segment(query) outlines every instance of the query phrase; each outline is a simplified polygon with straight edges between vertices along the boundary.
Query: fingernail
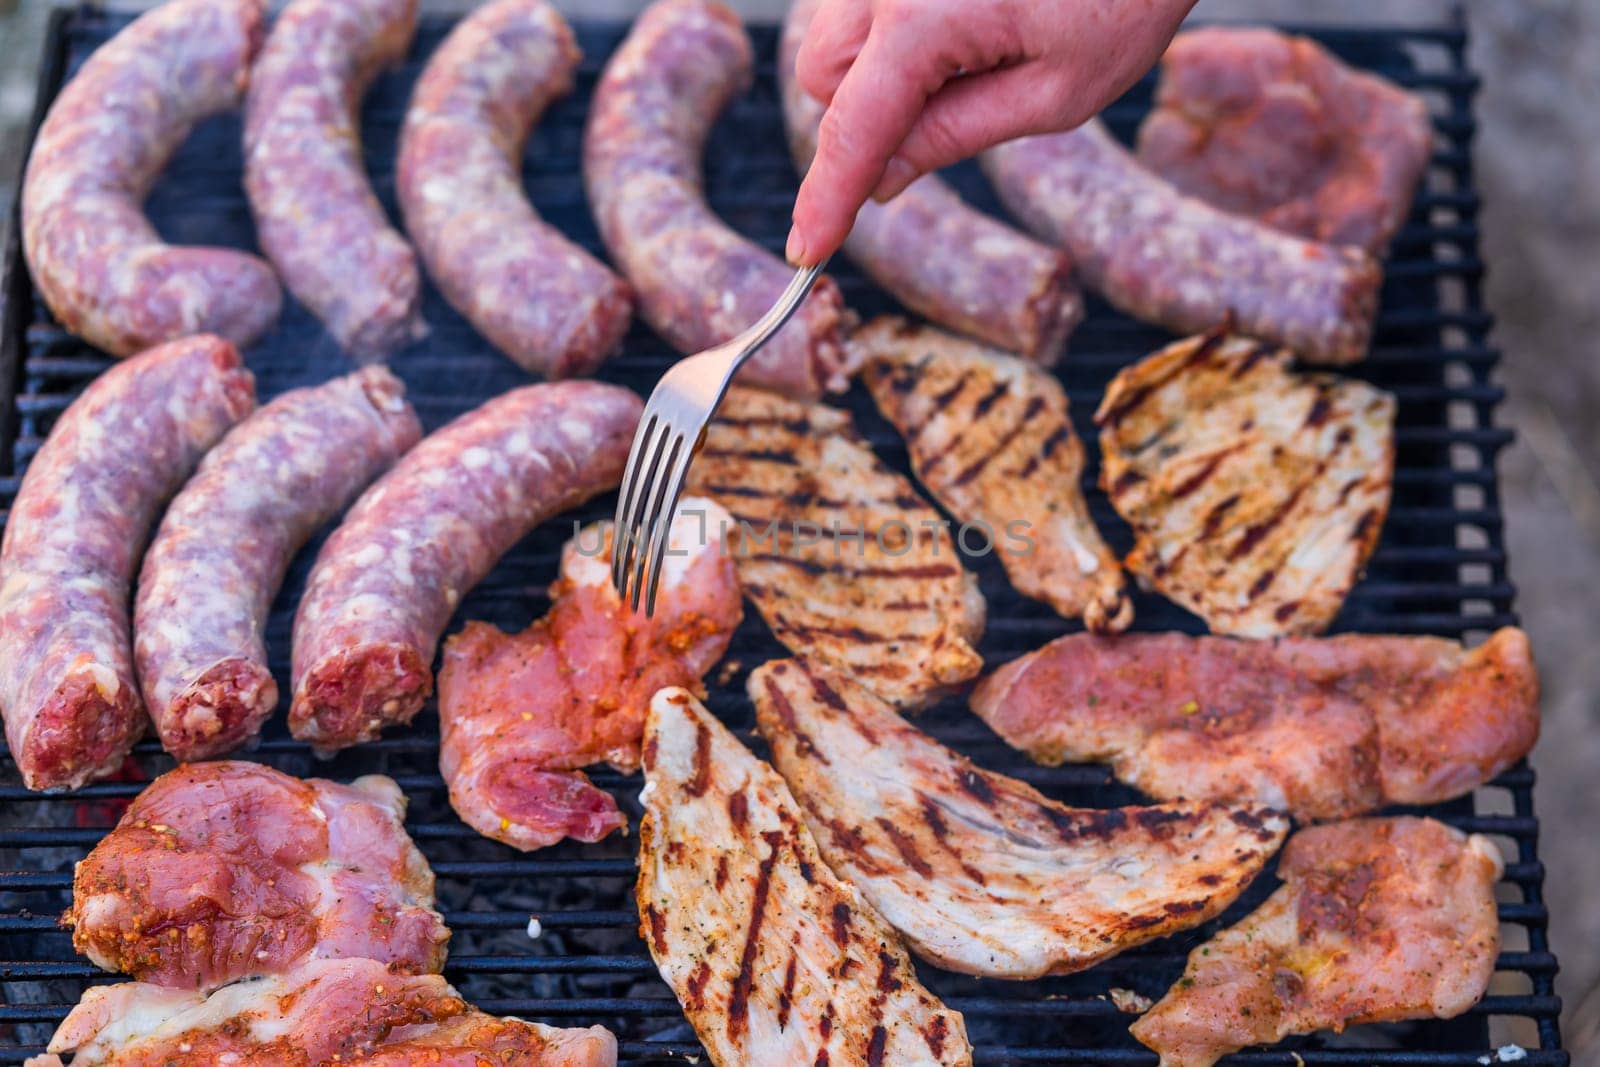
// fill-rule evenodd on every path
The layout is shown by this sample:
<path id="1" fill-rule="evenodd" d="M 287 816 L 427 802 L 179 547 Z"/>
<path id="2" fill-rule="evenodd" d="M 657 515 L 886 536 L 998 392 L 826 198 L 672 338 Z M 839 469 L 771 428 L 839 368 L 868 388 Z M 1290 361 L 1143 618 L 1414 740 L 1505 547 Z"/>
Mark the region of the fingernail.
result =
<path id="1" fill-rule="evenodd" d="M 882 202 L 896 195 L 918 177 L 918 172 L 912 164 L 900 156 L 894 156 L 887 164 L 883 175 L 871 197 L 878 202 Z"/>
<path id="2" fill-rule="evenodd" d="M 803 265 L 806 249 L 806 242 L 798 228 L 792 227 L 786 243 L 786 258 L 789 263 L 795 265 Z"/>

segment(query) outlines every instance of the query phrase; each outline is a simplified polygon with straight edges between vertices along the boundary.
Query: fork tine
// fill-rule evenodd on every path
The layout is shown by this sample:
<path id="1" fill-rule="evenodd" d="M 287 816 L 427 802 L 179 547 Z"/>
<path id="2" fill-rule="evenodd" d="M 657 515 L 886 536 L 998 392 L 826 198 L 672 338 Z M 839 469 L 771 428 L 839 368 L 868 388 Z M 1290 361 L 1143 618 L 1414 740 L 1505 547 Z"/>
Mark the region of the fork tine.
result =
<path id="1" fill-rule="evenodd" d="M 659 463 L 661 447 L 667 438 L 666 424 L 658 412 L 649 415 L 634 440 L 626 469 L 627 481 L 620 496 L 615 523 L 612 564 L 613 584 L 621 596 L 626 596 L 626 584 L 641 531 L 638 506 L 645 500 Z"/>
<path id="2" fill-rule="evenodd" d="M 661 467 L 659 463 L 652 469 L 652 482 L 649 488 L 650 494 L 642 503 L 649 510 L 640 526 L 642 536 L 636 543 L 638 551 L 636 559 L 632 561 L 628 595 L 631 611 L 637 612 L 649 560 L 649 539 L 654 537 L 667 486 L 667 479 L 654 477 Z M 684 437 L 677 427 L 673 426 L 667 435 L 671 442 L 664 441 L 663 446 L 666 450 L 666 464 L 668 469 L 676 465 L 679 454 L 684 450 Z"/>
<path id="3" fill-rule="evenodd" d="M 665 555 L 677 515 L 677 504 L 686 475 L 695 453 L 695 448 L 689 447 L 682 450 L 668 475 L 663 496 L 665 503 L 657 524 L 652 528 L 650 540 L 646 542 L 650 562 L 646 572 L 645 613 L 647 617 L 653 616 L 658 588 L 664 566 Z"/>

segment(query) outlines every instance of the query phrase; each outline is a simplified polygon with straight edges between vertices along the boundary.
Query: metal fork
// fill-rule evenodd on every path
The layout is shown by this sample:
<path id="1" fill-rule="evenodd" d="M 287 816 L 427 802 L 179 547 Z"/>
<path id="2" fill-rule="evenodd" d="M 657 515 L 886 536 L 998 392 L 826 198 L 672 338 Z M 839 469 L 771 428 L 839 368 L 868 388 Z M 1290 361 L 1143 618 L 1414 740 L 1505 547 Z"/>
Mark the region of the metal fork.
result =
<path id="1" fill-rule="evenodd" d="M 618 594 L 637 612 L 643 590 L 646 616 L 652 616 L 670 529 L 690 462 L 703 443 L 705 431 L 737 370 L 787 322 L 811 289 L 826 263 L 800 269 L 776 302 L 754 325 L 725 343 L 677 362 L 667 370 L 653 391 L 636 430 L 619 493 L 613 542 L 612 579 Z"/>

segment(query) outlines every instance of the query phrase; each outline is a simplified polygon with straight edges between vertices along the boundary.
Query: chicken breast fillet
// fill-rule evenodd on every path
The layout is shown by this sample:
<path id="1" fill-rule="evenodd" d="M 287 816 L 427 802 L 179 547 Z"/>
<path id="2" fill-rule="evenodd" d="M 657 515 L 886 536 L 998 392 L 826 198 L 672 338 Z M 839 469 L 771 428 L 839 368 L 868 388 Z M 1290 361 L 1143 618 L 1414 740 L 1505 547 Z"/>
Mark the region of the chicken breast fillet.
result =
<path id="1" fill-rule="evenodd" d="M 1168 346 L 1115 376 L 1097 413 L 1103 460 L 1100 482 L 1135 533 L 1135 546 L 1124 564 L 1142 581 L 1203 618 L 1215 633 L 1254 637 L 1323 632 L 1337 613 L 1376 545 L 1388 508 L 1395 461 L 1393 396 L 1359 381 L 1289 370 L 1292 353 L 1219 329 Z"/>
<path id="2" fill-rule="evenodd" d="M 637 896 L 643 937 L 716 1067 L 823 1064 L 832 1067 L 970 1065 L 972 1055 L 961 1014 L 948 1009 L 921 985 L 896 935 L 849 884 L 838 880 L 823 861 L 782 778 L 744 747 L 684 689 L 664 689 L 651 702 L 644 747 L 645 787 Z"/>
<path id="3" fill-rule="evenodd" d="M 404 798 L 392 779 L 374 774 L 344 785 L 318 779 L 300 780 L 251 762 L 222 761 L 180 766 L 155 780 L 135 799 L 118 824 L 75 869 L 73 903 L 63 920 L 72 927 L 74 946 L 98 965 L 157 985 L 203 992 L 246 976 L 286 972 L 306 959 L 369 957 L 400 972 L 434 972 L 442 967 L 450 934 L 434 906 L 434 874 L 403 828 Z"/>
<path id="4" fill-rule="evenodd" d="M 1527 637 L 1520 629 L 1504 628 L 1474 650 L 1440 637 L 1357 635 L 1255 641 L 1165 633 L 1102 638 L 1085 634 L 1067 635 L 996 670 L 971 693 L 970 706 L 1003 740 L 1051 767 L 1069 760 L 1108 762 L 1119 779 L 1158 799 L 1215 799 L 1268 804 L 1307 820 L 1350 817 L 1391 804 L 1431 804 L 1461 796 L 1505 771 L 1531 750 L 1539 735 L 1538 678 Z"/>
<path id="5" fill-rule="evenodd" d="M 1079 971 L 1128 948 L 1198 924 L 1221 912 L 1252 881 L 1283 841 L 1288 820 L 1268 808 L 1205 803 L 1100 810 L 1070 808 L 1052 801 L 1022 782 L 983 770 L 916 729 L 870 692 L 837 671 L 797 659 L 765 664 L 749 677 L 749 690 L 775 766 L 793 790 L 826 861 L 907 938 L 918 955 L 942 967 L 974 975 L 1020 979 Z"/>
<path id="6" fill-rule="evenodd" d="M 1208 1067 L 1230 1051 L 1324 1028 L 1342 1031 L 1348 1024 L 1459 1015 L 1482 998 L 1495 968 L 1500 934 L 1493 889 L 1503 870 L 1501 856 L 1489 838 L 1465 835 L 1430 818 L 1399 817 L 1348 821 L 1301 831 L 1286 846 L 1278 871 L 1286 883 L 1254 912 L 1191 953 L 1183 979 L 1130 1029 L 1134 1037 L 1160 1054 L 1160 1067 Z"/>
<path id="7" fill-rule="evenodd" d="M 586 526 L 562 550 L 560 579 L 551 587 L 551 612 L 522 632 L 511 636 L 486 623 L 472 622 L 446 643 L 440 673 L 441 767 L 455 811 L 479 833 L 528 852 L 569 837 L 592 842 L 627 824 L 613 797 L 591 783 L 579 768 L 603 762 L 627 773 L 638 769 L 644 720 L 650 697 L 664 686 L 685 686 L 702 693 L 700 678 L 720 659 L 744 613 L 733 561 L 724 548 L 724 535 L 733 522 L 720 506 L 703 498 L 685 497 L 672 524 L 653 618 L 629 611 L 611 584 L 611 523 Z"/>
<path id="8" fill-rule="evenodd" d="M 71 1067 L 216 1067 L 220 1064 L 282 1065 L 286 1067 L 407 1067 L 424 1064 L 442 1067 L 614 1067 L 617 1061 L 616 1039 L 603 1028 L 557 1029 L 473 1010 L 441 976 L 399 976 L 377 960 L 311 960 L 282 975 L 245 980 L 209 994 L 174 990 L 144 983 L 91 987 L 55 1033 L 46 1055 L 29 1060 L 28 1067 L 61 1067 L 60 1054 L 72 1054 Z"/>
<path id="9" fill-rule="evenodd" d="M 1090 516 L 1081 487 L 1085 452 L 1070 422 L 1066 392 L 1052 373 L 1021 359 L 932 328 L 915 326 L 901 319 L 882 318 L 856 331 L 849 343 L 863 359 L 862 377 L 879 409 L 906 440 L 916 476 L 951 513 L 986 530 L 1014 588 L 1098 632 L 1121 632 L 1132 622 L 1133 609 L 1119 561 L 1103 541 Z"/>
<path id="10" fill-rule="evenodd" d="M 975 648 L 984 628 L 985 604 L 974 576 L 964 569 L 944 520 L 903 477 L 885 467 L 856 433 L 848 413 L 828 406 L 802 404 L 766 392 L 734 388 L 709 428 L 704 447 L 689 470 L 689 489 L 720 502 L 738 522 L 729 540 L 743 588 L 779 641 L 794 652 L 839 665 L 902 710 L 920 709 L 978 673 L 983 664 Z"/>

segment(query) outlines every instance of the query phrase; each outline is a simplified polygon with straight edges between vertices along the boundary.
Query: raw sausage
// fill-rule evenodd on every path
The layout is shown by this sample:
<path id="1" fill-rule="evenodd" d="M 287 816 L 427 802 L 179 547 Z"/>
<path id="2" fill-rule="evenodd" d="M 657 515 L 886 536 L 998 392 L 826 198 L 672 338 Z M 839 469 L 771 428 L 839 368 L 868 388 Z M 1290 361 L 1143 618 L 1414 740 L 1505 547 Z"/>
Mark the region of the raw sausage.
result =
<path id="1" fill-rule="evenodd" d="M 843 250 L 876 282 L 908 308 L 937 323 L 1044 364 L 1054 363 L 1063 351 L 1067 337 L 1083 317 L 1083 302 L 1071 276 L 1071 261 L 1064 252 L 1033 239 L 1001 221 L 972 208 L 937 175 L 920 177 L 889 203 L 866 202 L 860 210 Z M 824 105 L 806 93 L 794 75 L 796 55 L 821 0 L 798 0 L 790 7 L 779 48 L 778 72 L 787 132 L 797 166 L 804 173 L 812 161 Z"/>
<path id="2" fill-rule="evenodd" d="M 1125 312 L 1181 333 L 1206 331 L 1234 312 L 1240 332 L 1291 348 L 1310 363 L 1348 364 L 1365 358 L 1378 301 L 1382 273 L 1376 260 L 1358 249 L 1320 244 L 1289 236 L 1255 221 L 1226 213 L 1185 195 L 1141 165 L 1095 119 L 1071 132 L 1019 139 L 986 151 L 981 160 L 1004 204 L 1038 235 L 1064 245 L 1084 282 Z"/>
<path id="3" fill-rule="evenodd" d="M 264 0 L 172 0 L 136 20 L 95 53 L 55 100 L 39 132 L 25 176 L 22 197 L 23 240 L 30 271 L 47 305 L 65 328 L 115 356 L 127 356 L 180 336 L 213 332 L 241 346 L 253 341 L 277 319 L 282 295 L 272 268 L 259 257 L 226 248 L 167 246 L 141 211 L 143 198 L 174 151 L 201 119 L 236 106 L 264 31 Z"/>
<path id="4" fill-rule="evenodd" d="M 539 522 L 618 484 L 642 405 L 637 395 L 620 387 L 593 382 L 568 382 L 522 387 L 485 404 L 429 436 L 359 499 L 321 551 L 307 584 L 294 627 L 291 732 L 324 753 L 374 738 L 384 726 L 410 721 L 432 690 L 431 667 L 437 642 L 462 596 L 490 570 L 498 558 Z"/>
<path id="5" fill-rule="evenodd" d="M 522 146 L 547 105 L 570 90 L 580 55 L 567 22 L 544 0 L 496 0 L 462 21 L 434 54 L 415 89 L 402 132 L 398 162 L 398 193 L 406 222 L 430 274 L 449 302 L 498 348 L 531 373 L 549 378 L 586 377 L 618 348 L 631 320 L 632 300 L 628 286 L 610 270 L 537 216 L 520 181 Z"/>
<path id="6" fill-rule="evenodd" d="M 116 770 L 144 729 L 146 718 L 135 678 L 129 635 L 128 596 L 134 568 L 161 505 L 183 483 L 207 449 L 254 407 L 254 383 L 234 347 L 219 337 L 204 335 L 165 344 L 106 371 L 63 413 L 24 476 L 0 546 L 0 698 L 10 750 L 29 789 L 74 788 Z"/>
<path id="7" fill-rule="evenodd" d="M 267 614 L 292 557 L 305 541 L 421 437 L 420 423 L 405 398 L 403 384 L 385 368 L 371 367 L 320 386 L 286 392 L 234 429 L 205 459 L 167 511 L 143 563 L 135 606 L 135 654 L 145 701 L 165 749 L 180 760 L 208 759 L 230 750 L 253 737 L 277 704 L 278 691 L 268 667 L 262 632 Z"/>
<path id="8" fill-rule="evenodd" d="M 636 291 L 643 315 L 674 347 L 687 354 L 705 350 L 743 331 L 769 308 L 793 276 L 781 260 L 732 230 L 711 212 L 704 199 L 699 159 L 717 114 L 751 81 L 752 49 L 736 15 L 715 0 L 658 0 L 640 16 L 629 36 L 611 58 L 595 90 L 584 146 L 584 177 L 603 240 Z M 740 384 L 772 388 L 798 399 L 814 399 L 825 390 L 843 390 L 853 366 L 839 335 L 848 318 L 836 285 L 824 278 L 794 317 L 741 372 Z"/>
<path id="9" fill-rule="evenodd" d="M 377 73 L 402 61 L 411 45 L 417 19 L 417 0 L 294 0 L 278 17 L 250 77 L 244 124 L 245 186 L 263 248 L 289 288 L 324 324 L 341 347 L 359 362 L 373 362 L 427 333 L 420 316 L 420 277 L 412 249 L 390 224 L 366 177 L 358 119 L 359 101 Z"/>

